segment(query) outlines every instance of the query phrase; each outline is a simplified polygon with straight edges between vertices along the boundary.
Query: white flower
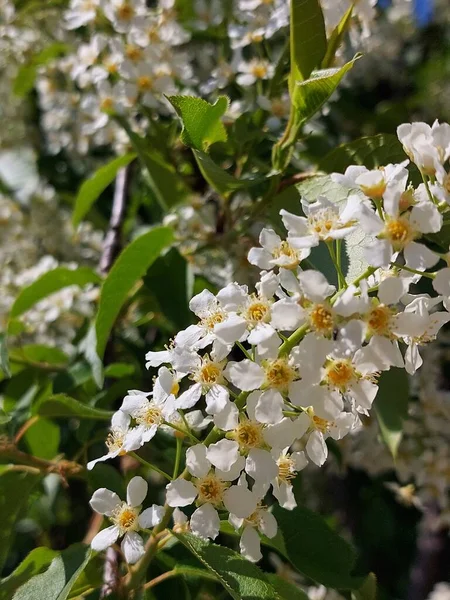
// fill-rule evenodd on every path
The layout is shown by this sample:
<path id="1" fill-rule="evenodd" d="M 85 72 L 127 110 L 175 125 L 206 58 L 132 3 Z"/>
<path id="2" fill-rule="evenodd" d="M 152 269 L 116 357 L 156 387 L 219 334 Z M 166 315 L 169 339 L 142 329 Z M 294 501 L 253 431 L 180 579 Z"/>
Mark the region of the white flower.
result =
<path id="1" fill-rule="evenodd" d="M 127 488 L 127 502 L 122 502 L 117 494 L 105 488 L 97 489 L 90 501 L 90 505 L 95 512 L 109 517 L 113 525 L 99 532 L 93 539 L 91 543 L 92 550 L 102 551 L 116 542 L 119 537 L 123 536 L 121 547 L 127 562 L 134 565 L 145 553 L 143 540 L 137 531 L 153 527 L 161 522 L 164 512 L 164 507 L 155 504 L 141 512 L 141 506 L 147 494 L 149 484 L 142 478 L 138 476 L 132 478 Z"/>
<path id="2" fill-rule="evenodd" d="M 436 120 L 431 127 L 427 124 L 422 122 L 417 122 L 410 124 L 402 124 L 397 129 L 397 135 L 405 150 L 410 159 L 415 163 L 424 174 L 433 176 L 438 172 L 443 170 L 442 164 L 450 157 L 450 125 L 446 123 L 440 124 Z"/>
<path id="3" fill-rule="evenodd" d="M 224 439 L 207 447 L 202 444 L 198 444 L 189 448 L 186 453 L 186 465 L 189 472 L 193 477 L 192 482 L 180 478 L 169 483 L 166 488 L 166 501 L 168 505 L 174 507 L 187 506 L 193 503 L 196 499 L 199 506 L 193 514 L 190 521 L 190 527 L 192 532 L 199 537 L 215 539 L 219 533 L 220 521 L 217 510 L 224 506 L 228 509 L 226 493 L 229 488 L 229 482 L 238 478 L 244 466 L 245 461 L 239 454 L 239 445 L 235 442 Z"/>
<path id="4" fill-rule="evenodd" d="M 273 76 L 274 66 L 266 60 L 254 58 L 249 62 L 241 61 L 238 66 L 238 73 L 236 80 L 239 85 L 246 87 L 253 85 L 256 81 L 261 80 L 269 79 Z"/>
<path id="5" fill-rule="evenodd" d="M 257 266 L 261 269 L 270 270 L 276 267 L 287 269 L 296 269 L 301 262 L 310 255 L 310 248 L 300 250 L 295 248 L 287 241 L 282 241 L 280 237 L 271 229 L 264 228 L 260 233 L 259 242 L 263 248 L 252 248 L 249 252 L 248 257 L 248 261 L 252 264 Z"/>
<path id="6" fill-rule="evenodd" d="M 323 196 L 319 196 L 314 203 L 308 203 L 303 197 L 302 206 L 306 217 L 294 215 L 283 209 L 279 213 L 288 232 L 287 242 L 294 248 L 301 249 L 317 246 L 321 240 L 326 242 L 338 239 L 342 239 L 354 231 L 356 227 L 359 206 L 362 202 L 357 195 L 351 195 L 345 203 L 333 203 Z"/>
<path id="7" fill-rule="evenodd" d="M 303 451 L 288 453 L 286 449 L 282 451 L 274 450 L 272 453 L 275 459 L 278 469 L 277 475 L 272 482 L 273 494 L 277 499 L 281 507 L 292 511 L 297 505 L 293 491 L 292 481 L 296 476 L 298 472 L 304 469 L 307 465 L 308 461 Z"/>
<path id="8" fill-rule="evenodd" d="M 68 10 L 64 12 L 65 28 L 70 30 L 79 28 L 96 19 L 101 0 L 71 0 Z"/>
<path id="9" fill-rule="evenodd" d="M 131 419 L 129 415 L 119 410 L 112 417 L 110 433 L 108 435 L 106 443 L 108 450 L 107 454 L 89 462 L 86 469 L 91 470 L 99 462 L 103 462 L 121 455 L 126 454 L 125 443 L 126 437 L 129 432 Z"/>

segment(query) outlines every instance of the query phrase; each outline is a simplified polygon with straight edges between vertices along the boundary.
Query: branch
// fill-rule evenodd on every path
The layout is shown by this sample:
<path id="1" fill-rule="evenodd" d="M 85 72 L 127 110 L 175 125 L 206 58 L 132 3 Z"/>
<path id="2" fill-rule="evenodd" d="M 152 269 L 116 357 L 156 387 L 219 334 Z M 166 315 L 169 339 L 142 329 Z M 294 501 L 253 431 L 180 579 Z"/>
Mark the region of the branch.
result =
<path id="1" fill-rule="evenodd" d="M 115 259 L 120 251 L 122 243 L 121 237 L 126 205 L 130 175 L 131 164 L 119 170 L 116 177 L 114 194 L 111 215 L 108 230 L 103 245 L 103 249 L 99 265 L 102 274 L 108 273 Z"/>

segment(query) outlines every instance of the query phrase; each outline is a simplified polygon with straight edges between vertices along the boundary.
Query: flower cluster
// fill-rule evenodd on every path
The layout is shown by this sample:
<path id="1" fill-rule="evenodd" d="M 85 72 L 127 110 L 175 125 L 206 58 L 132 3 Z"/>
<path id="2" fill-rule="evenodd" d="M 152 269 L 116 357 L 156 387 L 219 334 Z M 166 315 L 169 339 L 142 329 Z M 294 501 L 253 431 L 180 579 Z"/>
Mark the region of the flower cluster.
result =
<path id="1" fill-rule="evenodd" d="M 392 367 L 403 368 L 412 375 L 421 365 L 420 347 L 435 338 L 441 327 L 450 320 L 450 271 L 447 254 L 428 248 L 425 236 L 440 232 L 449 210 L 446 167 L 450 152 L 450 125 L 436 123 L 431 127 L 420 123 L 399 126 L 398 135 L 411 161 L 374 170 L 353 166 L 332 179 L 349 190 L 347 200 L 335 204 L 322 195 L 311 202 L 302 197 L 303 216 L 280 211 L 287 233 L 285 240 L 268 227 L 260 232 L 260 247 L 249 250 L 248 261 L 262 270 L 254 292 L 233 281 L 215 295 L 206 289 L 191 299 L 190 307 L 198 322 L 179 332 L 165 351 L 147 353 L 147 368 L 159 368 L 152 392 L 131 391 L 113 418 L 106 455 L 87 465 L 138 449 L 153 438 L 158 429 L 182 432 L 187 443 L 185 471 L 166 486 L 166 510 L 189 508 L 191 532 L 203 538 L 216 539 L 223 515 L 241 535 L 241 553 L 254 562 L 261 558 L 259 533 L 273 538 L 278 527 L 270 508 L 274 501 L 287 510 L 296 507 L 292 481 L 310 461 L 320 468 L 328 457 L 327 437 L 338 441 L 361 425 L 361 415 L 369 415 L 382 373 Z M 351 252 L 351 239 L 358 232 L 368 266 L 354 281 L 346 281 L 341 264 L 342 242 Z M 337 287 L 310 263 L 314 247 L 326 246 L 336 269 Z M 415 188 L 409 181 L 408 166 L 419 170 L 424 181 Z M 430 280 L 435 294 L 423 293 L 417 288 L 422 277 Z M 213 427 L 202 442 L 197 435 L 212 423 Z"/>

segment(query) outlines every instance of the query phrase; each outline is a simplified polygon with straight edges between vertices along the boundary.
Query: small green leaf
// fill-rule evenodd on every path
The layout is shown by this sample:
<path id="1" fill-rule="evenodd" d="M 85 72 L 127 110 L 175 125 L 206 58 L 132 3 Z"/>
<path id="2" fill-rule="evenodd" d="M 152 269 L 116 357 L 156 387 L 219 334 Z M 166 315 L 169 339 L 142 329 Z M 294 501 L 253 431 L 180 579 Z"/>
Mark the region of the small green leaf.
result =
<path id="1" fill-rule="evenodd" d="M 73 270 L 65 267 L 59 267 L 45 273 L 30 285 L 22 289 L 11 308 L 10 314 L 10 318 L 18 317 L 42 299 L 61 289 L 72 285 L 76 285 L 82 287 L 90 283 L 98 284 L 101 280 L 100 276 L 96 274 L 93 270 L 87 267 L 79 267 Z"/>
<path id="2" fill-rule="evenodd" d="M 75 228 L 79 225 L 94 203 L 105 189 L 112 183 L 120 169 L 128 165 L 137 155 L 133 153 L 129 153 L 124 156 L 116 158 L 96 171 L 93 175 L 82 184 L 75 200 L 74 209 L 72 217 L 72 223 Z"/>
<path id="3" fill-rule="evenodd" d="M 226 96 L 219 96 L 216 102 L 212 105 L 200 98 L 191 96 L 169 96 L 168 99 L 174 107 L 182 122 L 183 126 L 181 135 L 181 139 L 185 145 L 200 151 L 206 151 L 213 143 L 221 141 L 226 143 L 227 139 L 227 134 L 224 126 L 220 119 L 226 111 L 228 107 L 229 101 Z"/>
<path id="4" fill-rule="evenodd" d="M 357 577 L 352 575 L 356 557 L 353 547 L 328 526 L 321 516 L 303 507 L 298 506 L 292 511 L 288 511 L 276 506 L 274 512 L 283 538 L 286 556 L 297 570 L 311 579 L 328 587 L 339 589 L 358 589 L 364 581 L 362 577 Z"/>
<path id="5" fill-rule="evenodd" d="M 133 375 L 136 370 L 135 366 L 131 364 L 123 363 L 112 363 L 105 368 L 104 373 L 105 377 L 109 377 L 117 379 L 120 379 L 129 375 Z"/>
<path id="6" fill-rule="evenodd" d="M 12 600 L 35 600 L 39 599 L 52 600 L 67 600 L 71 590 L 89 560 L 91 553 L 90 547 L 83 544 L 74 544 L 62 552 L 52 560 L 49 568 L 44 572 L 33 577 L 18 589 L 14 595 Z"/>
<path id="7" fill-rule="evenodd" d="M 267 578 L 279 595 L 283 600 L 308 600 L 306 593 L 293 583 L 282 577 L 274 574 L 267 574 Z"/>
<path id="8" fill-rule="evenodd" d="M 1 571 L 8 556 L 10 547 L 13 541 L 15 534 L 15 525 L 23 510 L 26 505 L 32 489 L 37 485 L 41 478 L 40 474 L 36 474 L 31 472 L 14 470 L 9 467 L 7 467 L 0 472 L 0 513 L 2 516 L 2 542 L 0 545 L 0 571 Z"/>
<path id="9" fill-rule="evenodd" d="M 226 590 L 234 600 L 280 600 L 280 596 L 268 581 L 264 573 L 255 565 L 245 559 L 242 555 L 228 548 L 206 542 L 191 534 L 173 534 L 198 558 L 207 569 L 215 575 Z"/>
<path id="10" fill-rule="evenodd" d="M 313 117 L 327 101 L 334 92 L 347 72 L 352 68 L 359 56 L 356 56 L 353 60 L 338 68 L 329 69 L 314 71 L 309 79 L 295 83 L 292 93 L 293 110 L 295 113 L 295 120 L 299 123 L 304 123 Z"/>
<path id="11" fill-rule="evenodd" d="M 10 358 L 11 362 L 33 362 L 61 367 L 66 366 L 70 358 L 63 351 L 58 348 L 56 348 L 38 344 L 30 344 L 11 349 L 10 354 Z"/>
<path id="12" fill-rule="evenodd" d="M 40 547 L 32 550 L 14 571 L 6 578 L 0 582 L 0 600 L 11 600 L 15 591 L 35 575 L 40 573 L 49 566 L 54 557 L 59 553 L 47 547 Z"/>
<path id="13" fill-rule="evenodd" d="M 203 152 L 196 150 L 192 150 L 198 166 L 204 178 L 212 188 L 222 195 L 227 195 L 236 190 L 246 188 L 261 182 L 263 178 L 245 179 L 237 179 L 219 166 L 212 160 L 210 156 Z"/>
<path id="14" fill-rule="evenodd" d="M 97 342 L 97 355 L 102 358 L 111 330 L 120 311 L 131 289 L 143 276 L 165 248 L 169 246 L 173 240 L 173 231 L 167 227 L 157 227 L 136 238 L 124 249 L 115 262 L 104 282 L 100 292 L 99 305 L 95 323 Z"/>
<path id="15" fill-rule="evenodd" d="M 407 417 L 409 397 L 409 386 L 408 375 L 404 369 L 396 368 L 392 368 L 388 371 L 384 371 L 379 380 L 379 389 L 373 405 L 376 416 L 379 424 L 381 435 L 392 455 L 395 460 L 397 452 L 403 433 L 403 427 L 404 421 Z"/>
<path id="16" fill-rule="evenodd" d="M 352 592 L 352 600 L 377 600 L 377 579 L 374 573 L 369 573 L 363 584 L 359 589 Z"/>
<path id="17" fill-rule="evenodd" d="M 38 419 L 35 423 L 28 428 L 24 436 L 24 439 L 29 448 L 31 454 L 39 458 L 50 460 L 54 458 L 58 453 L 60 438 L 60 430 L 58 426 L 50 420 L 44 419 Z"/>
<path id="18" fill-rule="evenodd" d="M 20 68 L 13 82 L 13 90 L 14 94 L 20 97 L 24 97 L 33 89 L 38 71 L 39 66 L 45 65 L 52 60 L 65 54 L 68 50 L 68 46 L 61 42 L 55 42 L 45 48 L 31 59 L 30 64 L 25 65 Z"/>
<path id="19" fill-rule="evenodd" d="M 103 583 L 103 574 L 105 563 L 105 558 L 100 554 L 91 557 L 85 567 L 81 572 L 72 587 L 68 596 L 68 600 L 73 599 L 81 600 L 90 595 L 90 593 L 85 596 L 81 595 L 91 590 L 102 587 Z M 116 596 L 109 594 L 111 600 L 115 600 Z M 115 491 L 113 487 L 108 487 L 108 489 Z"/>
<path id="20" fill-rule="evenodd" d="M 332 32 L 327 44 L 327 49 L 321 65 L 322 70 L 332 67 L 335 59 L 336 53 L 340 46 L 344 37 L 347 32 L 350 25 L 354 6 L 353 2 Z"/>
<path id="21" fill-rule="evenodd" d="M 314 69 L 319 67 L 325 55 L 327 48 L 327 42 L 324 19 L 319 0 L 291 0 L 291 16 L 290 21 L 291 25 L 290 36 L 291 60 L 290 90 L 294 88 L 296 82 L 307 80 Z"/>
<path id="22" fill-rule="evenodd" d="M 36 405 L 35 410 L 37 415 L 55 418 L 67 418 L 74 417 L 82 419 L 103 420 L 110 420 L 113 412 L 99 409 L 86 405 L 71 397 L 64 394 L 57 394 L 45 398 Z"/>
<path id="23" fill-rule="evenodd" d="M 329 173 L 337 172 L 342 174 L 349 165 L 362 165 L 369 169 L 375 169 L 390 163 L 398 163 L 405 160 L 406 156 L 401 144 L 396 136 L 391 134 L 380 134 L 373 136 L 366 136 L 348 143 L 342 144 L 321 159 L 318 166 L 319 170 Z"/>
<path id="24" fill-rule="evenodd" d="M 189 308 L 189 301 L 192 296 L 193 275 L 190 266 L 186 260 L 176 249 L 172 248 L 163 256 L 159 257 L 150 268 L 144 278 L 144 282 L 146 286 L 156 298 L 163 314 L 179 329 L 187 327 L 190 323 L 192 318 L 192 314 Z M 170 272 L 170 277 L 166 276 Z"/>
<path id="25" fill-rule="evenodd" d="M 0 333 L 0 365 L 3 372 L 6 377 L 11 377 L 11 372 L 9 364 L 8 352 L 7 343 L 7 337 L 4 333 Z"/>

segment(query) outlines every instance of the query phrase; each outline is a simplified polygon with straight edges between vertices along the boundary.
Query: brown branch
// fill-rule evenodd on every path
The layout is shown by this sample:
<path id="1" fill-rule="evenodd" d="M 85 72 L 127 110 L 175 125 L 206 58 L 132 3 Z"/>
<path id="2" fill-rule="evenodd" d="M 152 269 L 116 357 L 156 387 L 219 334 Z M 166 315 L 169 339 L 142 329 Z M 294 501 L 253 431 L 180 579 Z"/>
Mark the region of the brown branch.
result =
<path id="1" fill-rule="evenodd" d="M 103 244 L 103 249 L 99 264 L 100 270 L 102 274 L 108 273 L 121 249 L 122 243 L 122 229 L 125 216 L 126 203 L 130 178 L 130 172 L 131 164 L 119 170 L 116 177 L 113 201 L 109 225 Z"/>
<path id="2" fill-rule="evenodd" d="M 292 186 L 305 180 L 311 178 L 315 177 L 320 175 L 320 173 L 315 172 L 311 172 L 299 173 L 287 178 L 282 180 L 278 186 L 277 193 L 279 193 L 288 187 Z"/>

